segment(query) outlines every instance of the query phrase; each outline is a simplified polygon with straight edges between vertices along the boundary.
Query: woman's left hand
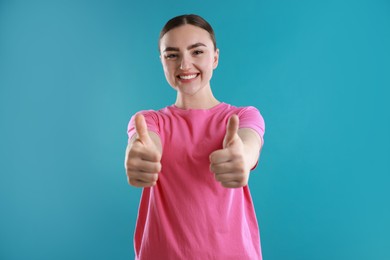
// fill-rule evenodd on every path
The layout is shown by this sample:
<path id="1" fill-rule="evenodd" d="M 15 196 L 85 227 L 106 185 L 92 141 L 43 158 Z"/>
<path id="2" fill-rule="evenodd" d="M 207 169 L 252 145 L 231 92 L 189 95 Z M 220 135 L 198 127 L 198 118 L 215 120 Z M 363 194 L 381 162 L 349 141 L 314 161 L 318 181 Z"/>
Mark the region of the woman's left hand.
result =
<path id="1" fill-rule="evenodd" d="M 239 188 L 247 185 L 248 183 L 251 166 L 249 160 L 245 145 L 238 133 L 239 129 L 239 119 L 237 115 L 232 115 L 229 119 L 223 144 L 223 149 L 215 151 L 210 154 L 210 169 L 215 175 L 216 180 L 220 182 L 225 188 Z"/>

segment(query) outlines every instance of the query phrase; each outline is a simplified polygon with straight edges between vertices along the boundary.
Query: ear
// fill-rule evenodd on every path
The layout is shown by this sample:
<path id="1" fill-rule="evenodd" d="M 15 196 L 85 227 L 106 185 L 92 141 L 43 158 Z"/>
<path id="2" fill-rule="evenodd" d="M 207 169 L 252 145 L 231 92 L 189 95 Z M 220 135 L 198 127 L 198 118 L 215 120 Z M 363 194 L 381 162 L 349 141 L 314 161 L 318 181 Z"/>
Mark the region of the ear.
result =
<path id="1" fill-rule="evenodd" d="M 215 53 L 214 51 L 214 56 L 213 69 L 216 69 L 218 65 L 219 57 L 219 49 L 216 49 Z"/>

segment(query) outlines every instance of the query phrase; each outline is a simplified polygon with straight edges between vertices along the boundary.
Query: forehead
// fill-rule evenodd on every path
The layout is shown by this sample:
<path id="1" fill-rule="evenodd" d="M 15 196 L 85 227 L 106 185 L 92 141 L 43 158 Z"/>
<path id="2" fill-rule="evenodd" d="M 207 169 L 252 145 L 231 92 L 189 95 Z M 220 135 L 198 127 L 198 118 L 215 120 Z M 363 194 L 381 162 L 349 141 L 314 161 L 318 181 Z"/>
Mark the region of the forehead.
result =
<path id="1" fill-rule="evenodd" d="M 203 43 L 208 47 L 212 47 L 213 45 L 209 32 L 199 27 L 190 24 L 186 24 L 175 28 L 167 32 L 161 39 L 161 48 L 166 47 L 174 47 L 185 48 L 193 44 L 198 42 Z"/>

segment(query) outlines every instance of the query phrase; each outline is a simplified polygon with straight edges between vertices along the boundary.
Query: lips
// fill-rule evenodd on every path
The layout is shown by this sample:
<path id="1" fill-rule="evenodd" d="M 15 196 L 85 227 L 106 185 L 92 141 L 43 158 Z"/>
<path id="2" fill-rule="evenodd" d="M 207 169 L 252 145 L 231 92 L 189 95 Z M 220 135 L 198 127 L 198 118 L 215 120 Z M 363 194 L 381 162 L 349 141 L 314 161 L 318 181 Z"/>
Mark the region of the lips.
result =
<path id="1" fill-rule="evenodd" d="M 181 74 L 177 76 L 180 80 L 185 80 L 183 81 L 191 80 L 197 77 L 198 77 L 199 73 L 188 73 L 184 74 Z"/>

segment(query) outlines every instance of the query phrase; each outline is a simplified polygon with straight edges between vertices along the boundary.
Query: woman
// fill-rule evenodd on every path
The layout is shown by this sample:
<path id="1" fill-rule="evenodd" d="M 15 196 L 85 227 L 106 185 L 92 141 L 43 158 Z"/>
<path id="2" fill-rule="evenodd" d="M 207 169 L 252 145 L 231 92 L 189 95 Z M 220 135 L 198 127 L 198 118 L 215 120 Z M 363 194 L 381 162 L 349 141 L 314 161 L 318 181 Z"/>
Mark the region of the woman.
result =
<path id="1" fill-rule="evenodd" d="M 212 27 L 202 17 L 195 15 L 183 15 L 170 19 L 160 33 L 159 46 L 160 56 L 167 82 L 178 92 L 175 104 L 156 111 L 141 111 L 131 118 L 128 128 L 129 143 L 126 152 L 125 166 L 130 185 L 143 188 L 136 227 L 134 244 L 136 259 L 261 259 L 260 236 L 254 209 L 248 186 L 249 172 L 256 166 L 263 142 L 264 122 L 258 110 L 253 107 L 237 107 L 218 101 L 213 95 L 210 85 L 213 70 L 218 66 L 219 52 Z"/>

